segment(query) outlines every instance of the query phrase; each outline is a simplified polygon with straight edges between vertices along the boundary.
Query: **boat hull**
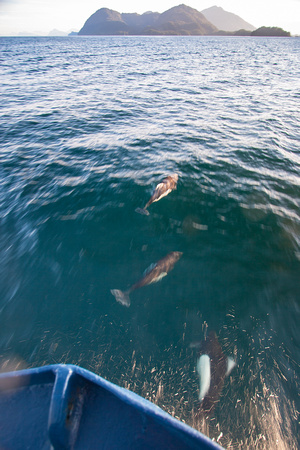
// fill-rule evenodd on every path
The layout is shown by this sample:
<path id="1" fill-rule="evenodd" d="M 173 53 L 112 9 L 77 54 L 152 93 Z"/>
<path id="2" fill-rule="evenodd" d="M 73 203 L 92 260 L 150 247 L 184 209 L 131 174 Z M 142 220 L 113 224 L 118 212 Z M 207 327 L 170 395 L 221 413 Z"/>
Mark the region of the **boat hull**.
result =
<path id="1" fill-rule="evenodd" d="M 60 364 L 19 371 L 0 375 L 0 448 L 11 449 L 39 448 L 44 450 L 52 448 L 59 449 L 175 449 L 220 449 L 221 447 L 194 429 L 175 419 L 155 405 L 130 391 L 115 385 L 92 373 L 77 366 Z"/>

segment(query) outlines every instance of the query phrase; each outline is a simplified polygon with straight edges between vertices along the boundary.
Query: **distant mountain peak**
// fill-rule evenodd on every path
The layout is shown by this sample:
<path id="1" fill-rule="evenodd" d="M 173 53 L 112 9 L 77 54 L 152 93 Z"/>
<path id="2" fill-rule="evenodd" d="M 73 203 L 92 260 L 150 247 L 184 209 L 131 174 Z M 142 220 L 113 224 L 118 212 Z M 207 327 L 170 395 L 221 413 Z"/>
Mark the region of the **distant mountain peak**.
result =
<path id="1" fill-rule="evenodd" d="M 217 28 L 207 20 L 201 12 L 186 5 L 182 4 L 171 8 L 163 13 L 154 13 L 150 11 L 141 15 L 136 13 L 121 13 L 105 8 L 101 8 L 88 18 L 81 30 L 79 31 L 79 35 L 104 35 L 108 34 L 125 35 L 206 35 L 217 33 Z"/>
<path id="2" fill-rule="evenodd" d="M 243 29 L 250 31 L 255 30 L 255 27 L 238 16 L 230 12 L 226 11 L 221 7 L 215 5 L 200 12 L 214 25 L 219 29 L 224 31 L 233 32 Z"/>
<path id="3" fill-rule="evenodd" d="M 100 9 L 89 17 L 82 28 L 79 32 L 80 35 L 176 35 L 212 35 L 218 33 L 219 29 L 225 32 L 234 32 L 241 30 L 254 31 L 255 27 L 236 15 L 226 11 L 221 7 L 215 5 L 206 9 L 201 12 L 183 3 L 173 7 L 162 13 L 148 11 L 142 14 L 132 13 L 120 13 L 105 7 Z"/>

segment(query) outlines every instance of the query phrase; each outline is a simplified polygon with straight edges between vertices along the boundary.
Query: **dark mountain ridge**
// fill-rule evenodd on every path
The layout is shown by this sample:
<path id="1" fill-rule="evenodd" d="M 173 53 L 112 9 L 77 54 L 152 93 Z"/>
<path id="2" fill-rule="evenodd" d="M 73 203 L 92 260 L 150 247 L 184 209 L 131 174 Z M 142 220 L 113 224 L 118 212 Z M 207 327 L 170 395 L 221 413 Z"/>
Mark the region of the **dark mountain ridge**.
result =
<path id="1" fill-rule="evenodd" d="M 106 8 L 102 8 L 98 10 L 88 18 L 78 35 L 196 35 L 222 35 L 245 36 L 291 36 L 289 33 L 277 27 L 262 27 L 256 31 L 253 26 L 234 14 L 225 11 L 221 8 L 215 6 L 207 9 L 202 12 L 188 6 L 182 4 L 169 9 L 163 13 L 153 12 L 147 12 L 142 14 L 132 13 L 122 13 Z"/>
<path id="2" fill-rule="evenodd" d="M 84 25 L 78 34 L 83 35 L 149 35 L 205 35 L 217 33 L 217 28 L 206 19 L 204 15 L 195 9 L 182 4 L 168 10 L 161 14 L 159 13 L 148 12 L 141 15 L 136 13 L 122 13 L 105 8 L 101 8 L 88 18 Z"/>

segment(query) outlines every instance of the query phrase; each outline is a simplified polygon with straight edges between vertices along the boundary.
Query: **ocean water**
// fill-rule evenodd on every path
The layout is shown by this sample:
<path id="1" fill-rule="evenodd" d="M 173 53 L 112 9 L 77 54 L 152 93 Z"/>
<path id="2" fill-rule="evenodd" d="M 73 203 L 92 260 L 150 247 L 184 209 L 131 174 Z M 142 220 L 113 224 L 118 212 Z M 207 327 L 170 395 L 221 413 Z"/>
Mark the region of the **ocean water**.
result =
<path id="1" fill-rule="evenodd" d="M 300 277 L 300 157 L 299 153 L 300 93 L 300 40 L 294 38 L 161 37 L 76 37 L 72 38 L 1 38 L 0 171 L 0 366 L 4 370 L 56 363 L 78 364 L 151 400 L 168 412 L 205 433 L 227 448 L 295 449 L 299 447 Z M 215 331 L 225 356 L 233 358 L 236 365 L 226 378 L 215 407 L 207 416 L 199 418 L 199 377 L 196 370 L 197 344 Z M 128 308 L 115 301 L 110 289 L 126 290 L 142 277 L 145 269 L 174 250 L 184 253 L 172 269 L 160 282 L 141 287 L 130 294 L 131 304 Z M 144 206 L 158 182 L 171 173 L 179 174 L 177 190 L 149 207 L 150 216 L 137 214 L 134 209 Z"/>

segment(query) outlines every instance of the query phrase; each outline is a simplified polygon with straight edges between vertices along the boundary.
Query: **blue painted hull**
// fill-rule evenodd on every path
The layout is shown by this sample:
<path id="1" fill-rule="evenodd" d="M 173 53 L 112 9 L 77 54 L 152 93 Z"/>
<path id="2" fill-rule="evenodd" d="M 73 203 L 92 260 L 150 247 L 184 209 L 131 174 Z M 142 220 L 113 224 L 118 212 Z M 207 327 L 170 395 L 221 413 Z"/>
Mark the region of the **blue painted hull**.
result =
<path id="1" fill-rule="evenodd" d="M 122 449 L 220 449 L 221 447 L 197 431 L 172 417 L 153 404 L 128 390 L 121 388 L 82 368 L 70 365 L 52 365 L 39 368 L 19 371 L 0 375 L 0 449 L 31 449 Z"/>

